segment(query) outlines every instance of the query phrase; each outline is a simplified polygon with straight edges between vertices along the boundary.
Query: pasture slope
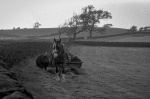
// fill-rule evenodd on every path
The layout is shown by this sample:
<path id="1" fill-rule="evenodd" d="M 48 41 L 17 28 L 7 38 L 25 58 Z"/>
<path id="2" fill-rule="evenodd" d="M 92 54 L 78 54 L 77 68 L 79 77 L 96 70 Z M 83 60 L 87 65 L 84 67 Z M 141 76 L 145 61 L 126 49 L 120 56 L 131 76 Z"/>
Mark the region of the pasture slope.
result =
<path id="1" fill-rule="evenodd" d="M 51 71 L 50 73 L 51 69 L 49 67 L 47 71 L 41 69 L 37 67 L 35 63 L 36 58 L 37 57 L 28 59 L 25 63 L 20 63 L 19 66 L 14 66 L 11 71 L 21 71 L 24 76 L 24 86 L 30 90 L 32 94 L 35 99 L 150 99 L 150 60 L 150 48 L 135 48 L 129 47 L 131 48 L 121 47 L 105 47 L 77 45 L 74 45 L 69 47 L 70 52 L 77 56 L 84 62 L 82 67 L 81 69 L 82 73 L 79 75 L 77 75 L 69 71 L 66 75 L 66 82 L 62 83 L 55 81 L 54 76 L 55 76 Z"/>
<path id="2" fill-rule="evenodd" d="M 0 30 L 0 36 L 6 39 L 49 39 L 57 38 L 59 37 L 58 30 L 57 28 L 41 28 L 37 29 L 29 28 L 27 29 L 17 29 L 11 30 L 13 29 L 5 30 Z M 93 37 L 101 36 L 101 35 L 105 36 L 109 35 L 113 35 L 125 33 L 127 30 L 128 29 L 116 28 L 107 28 L 106 32 L 104 33 L 97 33 L 93 32 Z M 83 32 L 79 34 L 78 33 L 77 37 L 88 37 L 89 35 L 89 33 L 87 32 Z M 62 35 L 61 33 L 61 38 L 68 38 L 68 37 L 64 32 Z M 9 38 L 7 36 L 5 35 L 9 35 Z M 0 39 L 2 39 L 1 37 Z"/>

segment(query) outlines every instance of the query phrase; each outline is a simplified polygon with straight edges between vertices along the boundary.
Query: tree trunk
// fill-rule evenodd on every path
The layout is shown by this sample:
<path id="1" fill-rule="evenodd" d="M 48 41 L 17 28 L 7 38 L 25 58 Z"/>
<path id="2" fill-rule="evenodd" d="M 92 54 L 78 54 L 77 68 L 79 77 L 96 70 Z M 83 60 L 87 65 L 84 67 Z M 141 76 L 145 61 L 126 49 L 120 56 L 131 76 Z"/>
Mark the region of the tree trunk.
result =
<path id="1" fill-rule="evenodd" d="M 92 38 L 92 34 L 94 26 L 94 25 L 93 23 L 90 29 L 89 28 L 90 36 L 88 37 Z"/>
<path id="2" fill-rule="evenodd" d="M 73 40 L 74 42 L 76 38 L 76 34 L 73 34 Z"/>
<path id="3" fill-rule="evenodd" d="M 90 33 L 89 37 L 92 38 L 92 31 L 90 29 Z"/>

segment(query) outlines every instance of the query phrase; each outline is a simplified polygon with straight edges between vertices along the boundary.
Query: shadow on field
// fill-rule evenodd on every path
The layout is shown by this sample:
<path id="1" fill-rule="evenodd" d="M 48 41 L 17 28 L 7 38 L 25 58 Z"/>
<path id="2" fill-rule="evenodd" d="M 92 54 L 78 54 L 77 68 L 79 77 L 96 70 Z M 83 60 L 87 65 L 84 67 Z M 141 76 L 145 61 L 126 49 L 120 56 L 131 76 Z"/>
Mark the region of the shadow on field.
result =
<path id="1" fill-rule="evenodd" d="M 86 75 L 87 74 L 85 70 L 86 69 L 81 68 L 77 68 L 73 67 L 71 68 L 65 68 L 65 73 L 68 74 L 66 73 L 70 74 L 68 73 L 73 73 L 77 75 Z M 53 66 L 53 68 L 51 67 L 47 69 L 48 72 L 52 74 L 55 74 L 56 73 L 55 69 L 56 70 Z"/>

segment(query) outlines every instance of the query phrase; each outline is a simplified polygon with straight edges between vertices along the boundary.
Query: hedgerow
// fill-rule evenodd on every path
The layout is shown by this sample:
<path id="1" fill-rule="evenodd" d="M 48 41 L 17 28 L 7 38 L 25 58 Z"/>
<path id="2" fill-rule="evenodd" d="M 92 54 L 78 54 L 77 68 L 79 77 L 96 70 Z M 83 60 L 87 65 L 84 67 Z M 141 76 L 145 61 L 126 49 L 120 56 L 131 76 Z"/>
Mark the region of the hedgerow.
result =
<path id="1" fill-rule="evenodd" d="M 51 44 L 53 43 L 47 42 L 13 42 L 5 41 L 1 41 L 0 44 L 0 59 L 5 63 L 6 63 L 9 68 L 13 66 L 13 65 L 18 63 L 30 57 L 34 57 L 36 55 L 41 54 L 45 52 L 50 52 L 51 50 Z"/>
<path id="2" fill-rule="evenodd" d="M 90 46 L 101 46 L 114 47 L 150 47 L 150 42 L 102 42 L 88 41 L 76 41 L 73 43 L 78 44 Z"/>

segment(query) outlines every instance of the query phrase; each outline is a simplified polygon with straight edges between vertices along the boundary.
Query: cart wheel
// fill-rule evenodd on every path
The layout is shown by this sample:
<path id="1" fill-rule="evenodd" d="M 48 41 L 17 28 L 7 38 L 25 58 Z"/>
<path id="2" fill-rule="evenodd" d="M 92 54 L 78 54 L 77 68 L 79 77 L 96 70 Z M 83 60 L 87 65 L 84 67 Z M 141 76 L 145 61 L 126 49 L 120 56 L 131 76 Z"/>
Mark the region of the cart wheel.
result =
<path id="1" fill-rule="evenodd" d="M 71 59 L 70 62 L 70 66 L 73 67 L 77 68 L 81 68 L 82 64 L 82 61 L 77 57 L 75 57 Z"/>
<path id="2" fill-rule="evenodd" d="M 47 56 L 41 55 L 38 57 L 37 56 L 36 62 L 36 66 L 41 67 L 39 68 L 44 68 L 48 67 L 49 63 L 49 60 Z"/>

